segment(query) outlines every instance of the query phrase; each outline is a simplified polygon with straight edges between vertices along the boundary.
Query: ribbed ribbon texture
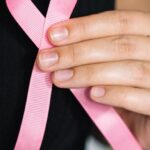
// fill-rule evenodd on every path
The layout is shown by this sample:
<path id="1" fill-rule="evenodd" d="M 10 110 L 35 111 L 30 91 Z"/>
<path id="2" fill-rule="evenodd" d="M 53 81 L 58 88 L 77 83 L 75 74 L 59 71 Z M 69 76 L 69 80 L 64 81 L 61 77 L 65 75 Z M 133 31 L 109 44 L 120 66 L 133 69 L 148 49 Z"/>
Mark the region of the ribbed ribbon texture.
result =
<path id="1" fill-rule="evenodd" d="M 41 146 L 46 126 L 48 115 L 50 103 L 50 99 L 52 90 L 52 84 L 50 76 L 50 73 L 44 73 L 39 71 L 36 67 L 36 65 L 34 65 L 30 82 L 26 103 L 25 110 L 21 126 L 16 144 L 14 150 L 39 150 Z M 54 24 L 61 21 L 68 20 L 78 0 L 51 0 L 47 13 L 45 18 L 35 6 L 31 0 L 6 0 L 7 5 L 9 10 L 13 16 L 20 26 L 28 36 L 39 49 L 52 48 L 52 45 L 48 42 L 46 34 L 49 27 Z M 112 107 L 99 104 L 92 102 L 88 96 L 86 87 L 81 89 L 70 89 L 97 127 L 102 133 L 108 141 L 114 150 L 142 150 L 139 144 L 129 130 L 120 117 Z"/>

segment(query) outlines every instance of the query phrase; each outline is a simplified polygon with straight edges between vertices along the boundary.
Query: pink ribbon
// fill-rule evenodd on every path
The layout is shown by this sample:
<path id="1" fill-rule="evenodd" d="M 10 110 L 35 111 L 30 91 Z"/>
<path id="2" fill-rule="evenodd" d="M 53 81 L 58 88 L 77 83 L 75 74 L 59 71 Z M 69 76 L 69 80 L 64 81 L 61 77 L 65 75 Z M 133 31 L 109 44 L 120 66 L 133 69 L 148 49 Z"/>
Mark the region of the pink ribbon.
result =
<path id="1" fill-rule="evenodd" d="M 20 130 L 16 144 L 15 150 L 39 150 L 41 146 L 46 126 L 48 115 L 50 102 L 50 98 L 52 90 L 52 84 L 49 73 L 43 73 L 38 70 L 35 65 L 34 65 L 27 97 L 26 105 L 24 114 Z M 51 0 L 48 10 L 46 18 L 42 15 L 32 2 L 31 0 L 6 0 L 7 5 L 12 15 L 25 32 L 39 49 L 48 48 L 53 47 L 49 43 L 46 36 L 47 29 L 53 24 L 61 21 L 68 20 L 76 4 L 77 0 Z M 139 144 L 129 130 L 122 120 L 113 108 L 108 106 L 98 104 L 91 101 L 87 93 L 87 89 L 84 88 L 80 89 L 71 89 L 72 92 L 93 121 L 99 130 L 100 130 L 111 145 L 114 150 L 142 150 Z"/>

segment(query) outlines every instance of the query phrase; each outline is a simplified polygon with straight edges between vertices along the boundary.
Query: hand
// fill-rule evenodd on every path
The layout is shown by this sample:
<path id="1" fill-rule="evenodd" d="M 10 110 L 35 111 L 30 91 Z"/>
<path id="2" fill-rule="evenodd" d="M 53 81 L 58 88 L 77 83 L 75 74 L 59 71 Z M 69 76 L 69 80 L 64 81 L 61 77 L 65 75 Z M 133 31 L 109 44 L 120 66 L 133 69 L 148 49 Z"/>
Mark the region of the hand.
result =
<path id="1" fill-rule="evenodd" d="M 150 75 L 150 14 L 142 12 L 122 11 L 111 11 L 88 16 L 69 20 L 69 21 L 62 22 L 50 27 L 48 36 L 51 43 L 57 47 L 40 51 L 37 57 L 37 63 L 40 69 L 48 72 L 52 72 L 52 80 L 55 85 L 62 88 L 72 88 L 91 87 L 90 94 L 91 99 L 99 103 L 111 105 L 118 108 L 117 110 L 127 123 L 130 128 L 138 139 L 141 144 L 146 150 L 150 150 Z"/>

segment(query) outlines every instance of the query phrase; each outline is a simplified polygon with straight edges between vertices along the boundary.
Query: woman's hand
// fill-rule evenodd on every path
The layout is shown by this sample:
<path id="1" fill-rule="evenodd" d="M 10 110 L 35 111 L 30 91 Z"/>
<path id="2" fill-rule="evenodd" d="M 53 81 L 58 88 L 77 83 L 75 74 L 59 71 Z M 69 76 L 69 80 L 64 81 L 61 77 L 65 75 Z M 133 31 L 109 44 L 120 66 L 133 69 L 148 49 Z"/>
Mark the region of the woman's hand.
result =
<path id="1" fill-rule="evenodd" d="M 111 11 L 70 20 L 56 24 L 49 29 L 49 39 L 51 43 L 57 47 L 40 51 L 37 58 L 38 65 L 41 70 L 49 72 L 53 72 L 52 77 L 53 83 L 57 86 L 63 88 L 72 88 L 91 87 L 90 94 L 91 99 L 97 102 L 114 106 L 119 108 L 123 108 L 122 110 L 118 109 L 118 111 L 125 120 L 142 145 L 146 150 L 150 150 L 150 75 L 150 14 L 142 12 L 122 11 Z"/>

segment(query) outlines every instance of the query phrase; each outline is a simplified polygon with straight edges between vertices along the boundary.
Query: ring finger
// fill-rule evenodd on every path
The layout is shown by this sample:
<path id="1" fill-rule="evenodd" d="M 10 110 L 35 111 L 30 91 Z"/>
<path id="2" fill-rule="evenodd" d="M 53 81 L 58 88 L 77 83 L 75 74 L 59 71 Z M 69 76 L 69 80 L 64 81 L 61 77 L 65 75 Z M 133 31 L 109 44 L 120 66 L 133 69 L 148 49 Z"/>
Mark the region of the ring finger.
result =
<path id="1" fill-rule="evenodd" d="M 93 86 L 98 85 L 121 85 L 137 87 L 146 88 L 150 88 L 150 77 L 149 79 L 150 73 L 150 64 L 149 62 L 135 61 L 122 61 L 118 62 L 112 62 L 95 64 L 76 67 L 72 69 L 63 70 L 57 71 L 52 74 L 52 79 L 55 85 L 64 88 L 77 88 Z"/>

